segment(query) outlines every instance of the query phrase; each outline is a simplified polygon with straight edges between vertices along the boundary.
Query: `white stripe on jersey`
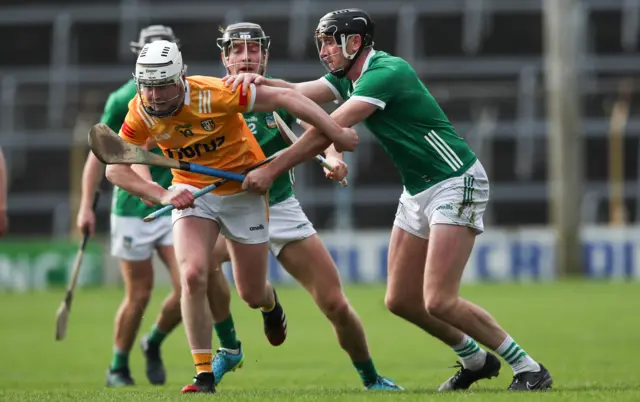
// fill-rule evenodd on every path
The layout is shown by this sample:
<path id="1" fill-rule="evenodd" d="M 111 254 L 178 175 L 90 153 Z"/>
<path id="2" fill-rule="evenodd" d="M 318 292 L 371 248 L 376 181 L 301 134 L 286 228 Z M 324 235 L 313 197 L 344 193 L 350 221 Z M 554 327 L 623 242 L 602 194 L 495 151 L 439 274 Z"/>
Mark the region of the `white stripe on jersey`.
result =
<path id="1" fill-rule="evenodd" d="M 464 164 L 461 160 L 448 144 L 433 130 L 429 133 L 432 134 L 434 139 L 440 142 L 444 148 L 448 151 L 449 156 L 454 158 L 453 159 L 458 162 L 457 163 L 460 167 Z"/>
<path id="2" fill-rule="evenodd" d="M 199 90 L 199 113 L 204 114 L 212 113 L 211 112 L 212 108 L 211 107 L 211 91 L 209 90 Z"/>
<path id="3" fill-rule="evenodd" d="M 425 140 L 430 144 L 442 159 L 446 163 L 449 165 L 454 172 L 458 170 L 460 166 L 458 166 L 447 154 L 443 153 L 443 149 L 441 145 L 436 143 L 429 132 L 428 134 L 424 136 Z"/>

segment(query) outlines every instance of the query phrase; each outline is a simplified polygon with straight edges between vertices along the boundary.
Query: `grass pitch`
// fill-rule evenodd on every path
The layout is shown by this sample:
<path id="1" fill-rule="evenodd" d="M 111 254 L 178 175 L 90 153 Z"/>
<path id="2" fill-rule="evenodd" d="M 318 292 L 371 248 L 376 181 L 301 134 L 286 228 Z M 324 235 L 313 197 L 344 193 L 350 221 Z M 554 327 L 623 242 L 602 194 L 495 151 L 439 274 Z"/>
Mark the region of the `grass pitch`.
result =
<path id="1" fill-rule="evenodd" d="M 234 293 L 232 309 L 237 330 L 245 351 L 245 367 L 225 377 L 216 395 L 179 395 L 180 388 L 191 381 L 194 370 L 183 327 L 179 327 L 164 343 L 163 354 L 168 371 L 168 384 L 162 387 L 151 387 L 146 380 L 141 352 L 137 342 L 131 356 L 132 374 L 138 385 L 128 389 L 105 389 L 105 373 L 111 357 L 113 318 L 121 297 L 120 289 L 81 290 L 75 297 L 66 340 L 59 342 L 54 341 L 55 310 L 63 296 L 63 290 L 43 293 L 0 294 L 0 343 L 2 347 L 0 370 L 0 401 L 112 401 L 177 400 L 187 398 L 221 398 L 228 401 L 408 400 L 435 401 L 640 401 L 640 379 L 636 365 L 640 352 L 639 334 L 640 283 L 574 283 L 470 285 L 463 287 L 463 296 L 481 305 L 491 312 L 526 351 L 549 368 L 554 379 L 554 390 L 545 393 L 515 394 L 504 391 L 513 377 L 510 368 L 504 364 L 499 378 L 475 384 L 468 393 L 438 394 L 436 388 L 454 372 L 455 354 L 448 348 L 416 328 L 390 314 L 384 307 L 384 288 L 380 286 L 354 286 L 346 288 L 346 293 L 363 320 L 375 363 L 382 374 L 394 379 L 407 389 L 402 393 L 373 393 L 364 391 L 357 375 L 346 355 L 339 349 L 330 326 L 305 292 L 296 287 L 279 287 L 279 296 L 288 315 L 289 331 L 287 340 L 281 347 L 271 347 L 264 338 L 260 314 L 247 308 Z M 141 330 L 147 332 L 154 320 L 167 288 L 156 289 Z"/>

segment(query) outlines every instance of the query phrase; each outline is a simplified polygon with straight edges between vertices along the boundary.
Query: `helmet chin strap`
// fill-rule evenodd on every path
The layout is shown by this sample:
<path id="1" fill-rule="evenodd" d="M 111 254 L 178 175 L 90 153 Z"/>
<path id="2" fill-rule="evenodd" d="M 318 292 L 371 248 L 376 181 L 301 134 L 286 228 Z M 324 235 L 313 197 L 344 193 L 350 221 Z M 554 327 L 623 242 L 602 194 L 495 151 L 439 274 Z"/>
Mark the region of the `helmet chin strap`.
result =
<path id="1" fill-rule="evenodd" d="M 331 74 L 339 78 L 344 78 L 350 71 L 354 64 L 357 57 L 361 54 L 364 47 L 362 46 L 355 52 L 352 54 L 347 53 L 347 44 L 350 37 L 358 34 L 352 34 L 347 37 L 345 34 L 340 35 L 341 42 L 340 40 L 341 46 L 343 56 L 348 60 L 347 66 L 342 68 L 331 71 Z"/>

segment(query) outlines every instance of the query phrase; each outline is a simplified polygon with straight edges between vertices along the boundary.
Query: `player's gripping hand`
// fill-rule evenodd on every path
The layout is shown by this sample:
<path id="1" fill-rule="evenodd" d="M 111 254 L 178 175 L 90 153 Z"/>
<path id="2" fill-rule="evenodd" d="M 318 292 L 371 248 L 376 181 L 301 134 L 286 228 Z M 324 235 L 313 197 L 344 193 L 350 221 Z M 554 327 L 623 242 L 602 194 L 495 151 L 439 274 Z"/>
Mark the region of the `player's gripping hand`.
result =
<path id="1" fill-rule="evenodd" d="M 261 85 L 265 78 L 261 75 L 253 73 L 241 73 L 236 75 L 227 75 L 221 79 L 224 81 L 227 87 L 231 86 L 232 92 L 235 92 L 238 87 L 242 84 L 242 94 L 246 95 L 250 84 Z"/>
<path id="2" fill-rule="evenodd" d="M 242 185 L 243 190 L 245 190 L 262 194 L 266 193 L 272 184 L 274 180 L 273 175 L 269 172 L 268 166 L 263 168 L 254 170 L 250 172 L 246 175 Z"/>
<path id="3" fill-rule="evenodd" d="M 333 167 L 332 171 L 325 168 L 324 167 L 324 171 L 327 178 L 340 182 L 348 175 L 348 166 L 343 160 L 330 156 L 326 158 L 327 163 Z"/>
<path id="4" fill-rule="evenodd" d="M 195 198 L 192 192 L 186 189 L 181 189 L 179 190 L 165 190 L 164 194 L 160 200 L 160 204 L 165 205 L 173 205 L 176 209 L 180 210 L 193 207 Z"/>
<path id="5" fill-rule="evenodd" d="M 353 152 L 356 148 L 359 142 L 359 137 L 357 132 L 355 129 L 346 127 L 346 128 L 342 127 L 342 132 L 339 137 L 341 142 L 334 142 L 334 147 L 337 152 Z"/>
<path id="6" fill-rule="evenodd" d="M 81 206 L 78 212 L 77 219 L 77 228 L 83 235 L 86 231 L 92 237 L 95 233 L 95 229 L 96 219 L 95 214 L 91 207 L 92 206 Z"/>

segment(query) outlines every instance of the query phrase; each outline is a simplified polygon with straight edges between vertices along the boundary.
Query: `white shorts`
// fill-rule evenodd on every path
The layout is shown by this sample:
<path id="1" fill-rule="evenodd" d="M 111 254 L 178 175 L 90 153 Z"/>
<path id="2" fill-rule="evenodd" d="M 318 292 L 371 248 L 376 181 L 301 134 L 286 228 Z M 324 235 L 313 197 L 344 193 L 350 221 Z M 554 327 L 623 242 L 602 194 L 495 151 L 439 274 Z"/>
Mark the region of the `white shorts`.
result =
<path id="1" fill-rule="evenodd" d="M 225 238 L 245 244 L 267 243 L 269 234 L 269 212 L 267 196 L 248 192 L 242 192 L 237 194 L 222 196 L 210 193 L 195 199 L 194 207 L 181 210 L 173 209 L 172 214 L 173 223 L 184 217 L 193 216 L 213 220 L 219 224 L 221 233 Z M 199 190 L 196 187 L 184 184 L 177 184 L 170 187 L 170 189 L 187 189 L 193 192 Z"/>
<path id="2" fill-rule="evenodd" d="M 308 219 L 294 195 L 283 201 L 270 207 L 269 232 L 269 248 L 272 254 L 277 257 L 284 247 L 289 243 L 307 238 L 317 233 Z"/>
<path id="3" fill-rule="evenodd" d="M 444 224 L 464 226 L 477 230 L 478 235 L 484 231 L 483 216 L 489 197 L 489 181 L 481 163 L 477 160 L 463 175 L 445 180 L 418 194 L 412 196 L 405 190 L 401 195 L 395 219 L 394 225 L 414 235 L 425 239 L 429 239 L 430 226 L 436 224 Z"/>
<path id="4" fill-rule="evenodd" d="M 164 216 L 146 224 L 141 218 L 133 217 L 124 217 L 111 214 L 110 218 L 111 228 L 111 254 L 115 257 L 126 260 L 135 261 L 146 260 L 152 257 L 154 250 L 160 246 L 168 246 L 173 245 L 171 217 Z"/>

